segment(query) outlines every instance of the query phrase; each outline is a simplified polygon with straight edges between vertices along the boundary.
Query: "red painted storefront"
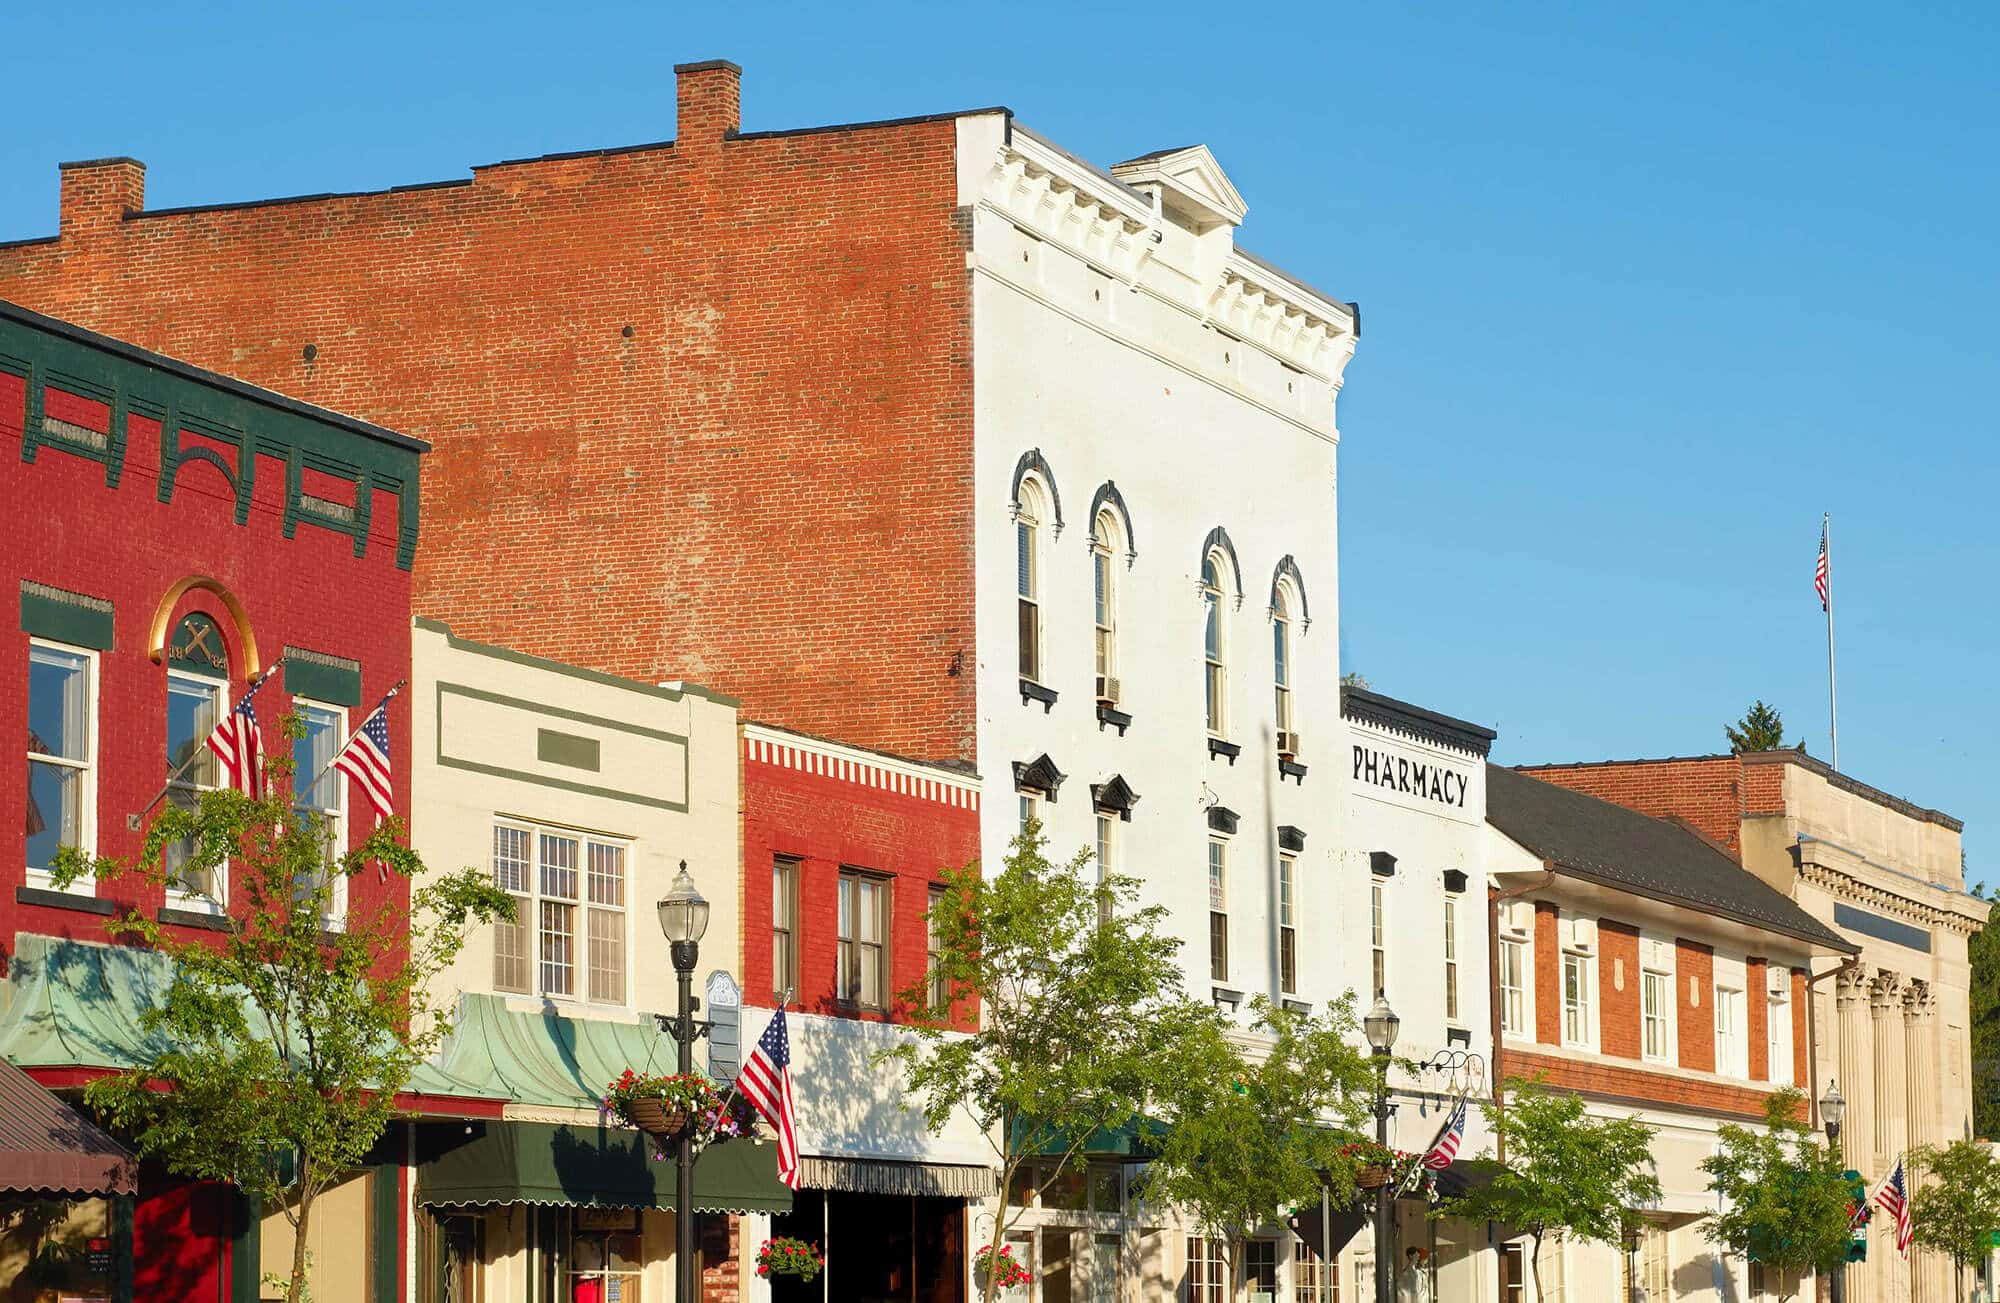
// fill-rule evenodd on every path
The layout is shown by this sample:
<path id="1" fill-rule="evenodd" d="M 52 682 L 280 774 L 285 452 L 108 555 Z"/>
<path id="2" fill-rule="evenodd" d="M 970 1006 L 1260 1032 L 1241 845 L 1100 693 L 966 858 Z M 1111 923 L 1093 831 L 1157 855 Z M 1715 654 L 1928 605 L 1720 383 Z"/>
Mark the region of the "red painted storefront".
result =
<path id="1" fill-rule="evenodd" d="M 324 703 L 328 725 L 352 729 L 408 668 L 419 442 L 225 379 L 0 302 L 0 506 L 8 527 L 9 596 L 21 618 L 5 620 L 0 733 L 51 759 L 0 765 L 0 970 L 15 966 L 25 937 L 104 945 L 111 918 L 136 910 L 191 938 L 214 935 L 212 906 L 175 911 L 161 889 L 132 876 L 63 893 L 31 868 L 57 840 L 129 860 L 140 852 L 144 812 L 168 775 L 169 668 L 200 687 L 184 667 L 198 662 L 231 704 L 260 669 L 287 661 L 255 699 L 268 749 L 284 745 L 277 721 L 303 689 Z M 145 1299 L 234 1297 L 225 1284 L 257 1265 L 230 1262 L 245 1214 L 233 1189 L 181 1184 L 150 1170 L 131 1215 L 136 1251 L 132 1290 Z M 363 875 L 350 885 L 349 911 L 408 907 L 407 881 Z M 72 1088 L 106 1068 L 43 1059 L 21 1065 L 51 1088 Z M 410 772 L 408 712 L 389 714 L 395 771 Z M 345 791 L 347 839 L 357 840 L 369 823 L 365 799 Z M 379 1178 L 402 1188 L 401 1170 L 385 1163 Z"/>

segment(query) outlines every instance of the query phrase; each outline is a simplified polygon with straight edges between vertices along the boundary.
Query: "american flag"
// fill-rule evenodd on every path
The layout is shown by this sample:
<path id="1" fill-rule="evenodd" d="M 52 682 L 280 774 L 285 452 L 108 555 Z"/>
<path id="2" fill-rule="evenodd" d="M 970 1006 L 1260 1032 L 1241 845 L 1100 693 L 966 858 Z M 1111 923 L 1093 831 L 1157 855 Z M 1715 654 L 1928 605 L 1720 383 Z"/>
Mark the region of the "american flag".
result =
<path id="1" fill-rule="evenodd" d="M 378 820 L 394 815 L 394 805 L 389 732 L 386 717 L 387 702 L 396 694 L 393 690 L 382 701 L 350 739 L 332 762 L 333 768 L 347 775 L 360 787 L 374 809 Z"/>
<path id="2" fill-rule="evenodd" d="M 1828 610 L 1829 603 L 1828 523 L 1823 521 L 1822 535 L 1817 559 L 1814 586 L 1822 604 L 1823 611 Z"/>
<path id="3" fill-rule="evenodd" d="M 218 759 L 228 775 L 229 785 L 257 800 L 263 797 L 263 744 L 253 704 L 254 697 L 279 667 L 275 662 L 246 692 L 233 709 L 212 731 L 204 744 Z"/>
<path id="4" fill-rule="evenodd" d="M 1423 1166 L 1431 1170 L 1442 1171 L 1450 1167 L 1463 1140 L 1467 1117 L 1467 1106 L 1465 1097 L 1461 1096 L 1456 1103 L 1442 1130 L 1423 1158 Z"/>
<path id="5" fill-rule="evenodd" d="M 791 1083 L 789 1043 L 785 1011 L 780 1007 L 738 1075 L 737 1088 L 770 1122 L 776 1132 L 778 1147 L 778 1174 L 788 1187 L 797 1190 L 799 1182 L 799 1169 Z"/>
<path id="6" fill-rule="evenodd" d="M 1898 1162 L 1876 1191 L 1873 1201 L 1895 1219 L 1896 1247 L 1906 1257 L 1912 1237 L 1913 1229 L 1903 1160 L 1899 1157 Z"/>

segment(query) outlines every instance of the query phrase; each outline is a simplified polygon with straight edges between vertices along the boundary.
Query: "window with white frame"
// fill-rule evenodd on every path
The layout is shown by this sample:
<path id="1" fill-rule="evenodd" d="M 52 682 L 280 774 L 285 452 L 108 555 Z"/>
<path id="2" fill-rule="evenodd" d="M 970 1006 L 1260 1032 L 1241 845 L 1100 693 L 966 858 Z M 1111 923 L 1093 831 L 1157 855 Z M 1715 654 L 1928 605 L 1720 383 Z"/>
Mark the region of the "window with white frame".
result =
<path id="1" fill-rule="evenodd" d="M 1223 596 L 1220 563 L 1218 555 L 1212 552 L 1203 559 L 1201 571 L 1201 593 L 1204 609 L 1205 715 L 1208 734 L 1218 737 L 1225 736 L 1227 727 L 1227 693 L 1226 642 L 1223 615 Z"/>
<path id="2" fill-rule="evenodd" d="M 1278 1245 L 1275 1240 L 1254 1238 L 1243 1243 L 1243 1285 L 1250 1303 L 1276 1303 L 1278 1280 Z"/>
<path id="3" fill-rule="evenodd" d="M 293 787 L 292 810 L 302 821 L 317 819 L 323 847 L 322 862 L 329 870 L 347 843 L 344 811 L 346 776 L 331 769 L 332 762 L 346 739 L 346 710 L 295 697 L 293 705 L 301 731 L 293 743 Z M 335 873 L 322 913 L 329 924 L 345 919 L 347 878 Z M 302 887 L 317 888 L 327 869 Z"/>
<path id="4" fill-rule="evenodd" d="M 189 810 L 198 806 L 202 792 L 220 787 L 224 780 L 219 761 L 205 744 L 228 708 L 227 683 L 223 679 L 171 668 L 168 673 L 166 785 L 166 801 Z M 189 866 L 194 847 L 186 842 L 176 842 L 164 848 L 165 867 L 171 879 L 166 898 L 177 907 L 219 911 L 227 901 L 227 864 L 199 871 Z"/>
<path id="5" fill-rule="evenodd" d="M 844 869 L 839 878 L 837 943 L 838 947 L 837 999 L 860 1010 L 880 1011 L 886 1008 L 889 984 L 887 936 L 889 931 L 890 881 L 878 875 Z"/>
<path id="6" fill-rule="evenodd" d="M 1317 1245 L 1309 1245 L 1295 1238 L 1293 1245 L 1292 1270 L 1294 1303 L 1339 1303 L 1342 1298 L 1337 1258 L 1330 1264 L 1320 1257 Z"/>
<path id="7" fill-rule="evenodd" d="M 1279 751 L 1289 753 L 1292 748 L 1288 745 L 1293 731 L 1290 598 L 1288 585 L 1280 583 L 1275 591 L 1272 608 L 1275 726 L 1279 734 Z"/>
<path id="8" fill-rule="evenodd" d="M 1106 889 L 1116 873 L 1117 833 L 1118 815 L 1098 811 L 1096 815 L 1095 860 L 1096 884 L 1100 890 L 1099 907 L 1100 922 L 1108 922 L 1113 911 L 1112 897 Z"/>
<path id="9" fill-rule="evenodd" d="M 773 920 L 772 944 L 773 998 L 782 1000 L 796 988 L 798 977 L 798 896 L 801 865 L 797 857 L 779 854 L 773 856 L 772 893 Z"/>
<path id="10" fill-rule="evenodd" d="M 1279 956 L 1280 992 L 1290 996 L 1298 991 L 1297 964 L 1298 885 L 1296 856 L 1282 852 L 1279 857 Z"/>
<path id="11" fill-rule="evenodd" d="M 1594 1023 L 1592 1015 L 1594 992 L 1594 962 L 1591 955 L 1566 951 L 1562 957 L 1563 989 L 1563 1044 L 1574 1047 L 1591 1048 L 1594 1042 Z"/>
<path id="12" fill-rule="evenodd" d="M 1747 1077 L 1747 1044 L 1744 1009 L 1745 993 L 1740 989 L 1717 986 L 1714 993 L 1715 1017 L 1715 1070 L 1720 1074 Z"/>
<path id="13" fill-rule="evenodd" d="M 1371 976 L 1374 990 L 1378 995 L 1386 991 L 1386 909 L 1385 888 L 1381 879 L 1372 879 L 1370 886 L 1370 910 Z"/>
<path id="14" fill-rule="evenodd" d="M 926 918 L 927 949 L 926 968 L 929 985 L 929 999 L 933 1008 L 946 1007 L 948 993 L 944 970 L 943 942 L 940 928 L 946 897 L 945 887 L 933 884 L 928 891 Z"/>
<path id="15" fill-rule="evenodd" d="M 619 1005 L 627 1001 L 627 844 L 600 836 L 508 820 L 495 823 L 492 867 L 495 884 L 515 897 L 516 920 L 496 923 L 494 985 L 498 990 Z"/>
<path id="16" fill-rule="evenodd" d="M 1498 964 L 1503 1034 L 1525 1036 L 1530 1034 L 1527 982 L 1527 963 L 1528 942 L 1504 938 L 1499 941 Z"/>
<path id="17" fill-rule="evenodd" d="M 1018 829 L 1021 834 L 1027 834 L 1031 823 L 1040 824 L 1040 801 L 1038 796 L 1026 790 L 1017 791 L 1018 813 Z"/>
<path id="18" fill-rule="evenodd" d="M 1229 938 L 1226 845 L 1221 839 L 1212 838 L 1208 840 L 1207 865 L 1209 904 L 1209 946 L 1211 979 L 1218 982 L 1227 982 L 1229 975 Z"/>
<path id="19" fill-rule="evenodd" d="M 1778 1086 L 1794 1084 L 1794 1055 L 1793 1018 L 1788 969 L 1774 966 L 1769 970 L 1767 1010 L 1768 1024 L 1768 1080 Z"/>
<path id="20" fill-rule="evenodd" d="M 1674 974 L 1644 967 L 1641 973 L 1642 1056 L 1651 1061 L 1669 1063 L 1674 1062 Z"/>
<path id="21" fill-rule="evenodd" d="M 1043 515 L 1041 490 L 1034 481 L 1028 480 L 1020 486 L 1016 520 L 1018 673 L 1020 677 L 1032 681 L 1040 681 L 1042 666 L 1041 576 L 1043 566 L 1041 532 Z"/>
<path id="22" fill-rule="evenodd" d="M 1459 994 L 1459 956 L 1458 917 L 1459 895 L 1449 892 L 1444 896 L 1442 949 L 1444 964 L 1445 1013 L 1447 1022 L 1461 1023 Z"/>
<path id="23" fill-rule="evenodd" d="M 92 651 L 31 638 L 27 743 L 26 866 L 31 876 L 44 875 L 53 867 L 59 846 L 72 846 L 87 856 L 95 853 L 96 793 L 96 654 Z M 72 885 L 81 893 L 93 889 L 86 878 Z"/>
<path id="24" fill-rule="evenodd" d="M 1117 625 L 1117 592 L 1114 559 L 1119 533 L 1117 522 L 1110 511 L 1098 514 L 1093 526 L 1091 544 L 1094 602 L 1094 671 L 1097 678 L 1097 699 L 1116 703 L 1119 694 L 1114 690 L 1117 671 L 1116 629 Z"/>
<path id="25" fill-rule="evenodd" d="M 1182 1303 L 1224 1303 L 1229 1296 L 1227 1259 L 1222 1240 L 1191 1235 L 1187 1241 L 1187 1263 Z"/>

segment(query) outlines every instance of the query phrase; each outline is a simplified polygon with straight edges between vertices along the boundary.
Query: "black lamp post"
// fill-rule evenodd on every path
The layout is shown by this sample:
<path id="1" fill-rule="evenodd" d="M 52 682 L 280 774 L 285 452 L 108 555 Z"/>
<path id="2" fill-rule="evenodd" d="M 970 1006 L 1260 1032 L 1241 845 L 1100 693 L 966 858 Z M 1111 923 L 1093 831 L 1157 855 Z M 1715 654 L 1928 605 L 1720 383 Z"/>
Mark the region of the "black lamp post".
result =
<path id="1" fill-rule="evenodd" d="M 1839 1136 L 1845 1109 L 1845 1102 L 1831 1079 L 1826 1092 L 1819 1100 L 1820 1113 L 1830 1144 L 1837 1156 L 1839 1152 Z M 1844 1263 L 1836 1267 L 1830 1276 L 1830 1298 L 1833 1303 L 1844 1303 Z"/>
<path id="2" fill-rule="evenodd" d="M 1385 994 L 1378 990 L 1377 1000 L 1363 1019 L 1364 1033 L 1371 1049 L 1377 1080 L 1375 1107 L 1378 1146 L 1388 1148 L 1388 1124 L 1395 1107 L 1389 1102 L 1386 1081 L 1389 1057 L 1398 1033 L 1400 1020 L 1387 1003 Z M 1375 1297 L 1385 1302 L 1394 1297 L 1394 1229 L 1392 1223 L 1392 1193 L 1387 1180 L 1377 1191 L 1375 1221 Z"/>
<path id="3" fill-rule="evenodd" d="M 684 860 L 668 894 L 656 905 L 661 928 L 670 944 L 671 960 L 677 976 L 678 1016 L 660 1016 L 661 1029 L 674 1035 L 678 1056 L 678 1073 L 691 1073 L 693 1043 L 709 1027 L 692 1016 L 699 1005 L 690 987 L 698 956 L 698 946 L 708 923 L 710 906 L 695 887 Z M 695 1160 L 694 1127 L 691 1120 L 677 1136 L 676 1227 L 677 1303 L 695 1303 L 699 1296 L 695 1252 L 694 1206 L 692 1190 Z"/>

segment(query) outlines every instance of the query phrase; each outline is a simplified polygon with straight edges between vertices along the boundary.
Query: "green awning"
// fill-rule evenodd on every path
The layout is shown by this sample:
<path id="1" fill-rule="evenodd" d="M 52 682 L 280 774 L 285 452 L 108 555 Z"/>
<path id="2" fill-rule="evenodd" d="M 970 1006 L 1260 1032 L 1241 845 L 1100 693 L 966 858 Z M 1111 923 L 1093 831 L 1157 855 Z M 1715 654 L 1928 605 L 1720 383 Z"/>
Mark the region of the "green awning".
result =
<path id="1" fill-rule="evenodd" d="M 594 1110 L 608 1087 L 625 1069 L 671 1072 L 676 1052 L 673 1043 L 658 1030 L 650 1013 L 624 1018 L 569 1018 L 553 1012 L 509 1009 L 505 997 L 477 992 L 462 995 L 442 1058 L 443 1071 L 516 1104 Z"/>
<path id="2" fill-rule="evenodd" d="M 491 1122 L 469 1126 L 428 1126 L 420 1136 L 415 1202 L 427 1205 L 542 1204 L 572 1206 L 673 1208 L 677 1186 L 675 1164 L 651 1157 L 651 1142 L 638 1132 L 609 1125 L 564 1125 L 523 1122 Z M 696 1207 L 705 1211 L 787 1212 L 793 1195 L 777 1178 L 776 1145 L 734 1139 L 703 1151 L 696 1163 L 694 1190 Z"/>
<path id="3" fill-rule="evenodd" d="M 1076 1152 L 1080 1155 L 1099 1158 L 1115 1157 L 1133 1161 L 1147 1161 L 1157 1152 L 1157 1143 L 1167 1132 L 1166 1124 L 1150 1118 L 1138 1117 L 1118 1127 L 1100 1127 L 1093 1130 Z M 1017 1146 L 1024 1152 L 1038 1156 L 1059 1157 L 1072 1151 L 1070 1136 L 1051 1127 L 1030 1133 L 1024 1125 L 1016 1124 L 1016 1136 L 1025 1138 Z"/>

